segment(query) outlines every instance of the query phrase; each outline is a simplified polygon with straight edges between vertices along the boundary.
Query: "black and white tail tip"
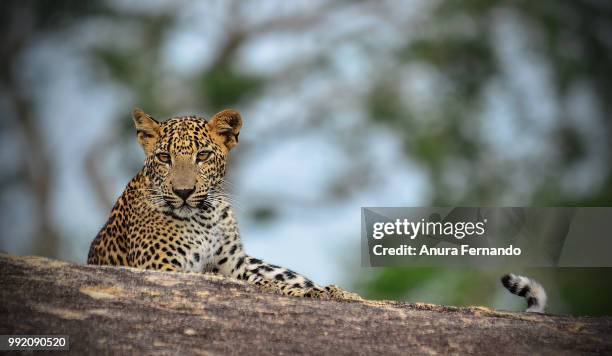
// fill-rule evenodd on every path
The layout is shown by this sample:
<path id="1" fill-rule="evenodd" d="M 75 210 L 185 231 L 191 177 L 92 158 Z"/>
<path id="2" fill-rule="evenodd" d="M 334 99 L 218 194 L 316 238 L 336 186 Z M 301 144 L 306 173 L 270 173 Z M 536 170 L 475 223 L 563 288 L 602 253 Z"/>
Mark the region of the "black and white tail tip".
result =
<path id="1" fill-rule="evenodd" d="M 526 312 L 532 312 L 543 313 L 545 309 L 547 301 L 547 296 L 543 287 L 536 281 L 527 277 L 510 274 L 506 274 L 501 279 L 502 285 L 512 293 L 527 299 L 528 309 L 527 307 Z"/>

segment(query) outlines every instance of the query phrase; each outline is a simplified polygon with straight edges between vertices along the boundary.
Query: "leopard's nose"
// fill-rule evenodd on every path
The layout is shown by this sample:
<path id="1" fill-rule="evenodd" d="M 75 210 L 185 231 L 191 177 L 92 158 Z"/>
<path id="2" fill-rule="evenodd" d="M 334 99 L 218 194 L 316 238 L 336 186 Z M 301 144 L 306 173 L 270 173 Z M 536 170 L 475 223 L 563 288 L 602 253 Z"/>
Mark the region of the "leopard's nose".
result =
<path id="1" fill-rule="evenodd" d="M 188 189 L 174 189 L 173 187 L 173 192 L 184 201 L 185 201 L 192 195 L 195 190 L 195 187 Z"/>

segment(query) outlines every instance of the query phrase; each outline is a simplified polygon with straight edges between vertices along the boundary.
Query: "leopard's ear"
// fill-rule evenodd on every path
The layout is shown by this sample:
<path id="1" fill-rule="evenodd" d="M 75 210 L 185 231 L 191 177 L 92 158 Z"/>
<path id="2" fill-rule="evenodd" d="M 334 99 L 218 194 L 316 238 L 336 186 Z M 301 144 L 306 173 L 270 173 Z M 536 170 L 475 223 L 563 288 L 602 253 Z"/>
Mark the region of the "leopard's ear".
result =
<path id="1" fill-rule="evenodd" d="M 159 138 L 159 123 L 149 115 L 139 108 L 134 108 L 132 115 L 135 125 L 137 133 L 138 141 L 147 156 L 152 155 L 153 148 Z"/>
<path id="2" fill-rule="evenodd" d="M 207 124 L 213 140 L 219 145 L 228 151 L 234 147 L 238 142 L 239 133 L 242 126 L 242 119 L 240 114 L 238 111 L 230 109 L 226 109 L 214 115 Z"/>

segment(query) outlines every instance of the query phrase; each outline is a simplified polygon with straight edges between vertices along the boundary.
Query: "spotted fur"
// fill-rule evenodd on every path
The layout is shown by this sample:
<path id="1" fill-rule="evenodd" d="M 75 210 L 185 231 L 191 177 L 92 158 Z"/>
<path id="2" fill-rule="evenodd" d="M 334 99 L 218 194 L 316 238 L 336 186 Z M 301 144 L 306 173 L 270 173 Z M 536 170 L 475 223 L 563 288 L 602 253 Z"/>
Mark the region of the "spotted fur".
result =
<path id="1" fill-rule="evenodd" d="M 244 253 L 234 213 L 223 189 L 227 158 L 230 150 L 237 144 L 242 121 L 240 114 L 233 110 L 225 110 L 215 115 L 210 121 L 194 116 L 175 117 L 160 123 L 139 109 L 135 109 L 133 115 L 139 142 L 146 155 L 144 166 L 128 184 L 112 209 L 108 220 L 91 244 L 88 259 L 88 264 L 126 266 L 168 271 L 212 272 L 247 281 L 265 290 L 293 296 L 324 298 L 357 298 L 353 295 L 334 286 L 321 287 L 296 272 L 261 261 Z"/>

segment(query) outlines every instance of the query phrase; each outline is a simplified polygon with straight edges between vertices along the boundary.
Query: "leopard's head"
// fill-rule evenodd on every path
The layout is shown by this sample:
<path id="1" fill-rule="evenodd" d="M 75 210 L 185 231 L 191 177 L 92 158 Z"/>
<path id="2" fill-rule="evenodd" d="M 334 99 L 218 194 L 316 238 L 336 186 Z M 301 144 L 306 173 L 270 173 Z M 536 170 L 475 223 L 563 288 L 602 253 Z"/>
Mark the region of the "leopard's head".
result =
<path id="1" fill-rule="evenodd" d="M 145 201 L 154 208 L 170 212 L 180 217 L 190 217 L 202 209 L 213 206 L 223 194 L 223 182 L 229 151 L 237 144 L 242 121 L 240 113 L 230 109 L 217 113 L 208 121 L 195 116 L 175 117 L 161 123 L 137 107 L 133 112 L 133 118 L 136 128 L 138 140 L 146 155 L 143 171 L 147 186 L 140 192 L 146 197 Z"/>

